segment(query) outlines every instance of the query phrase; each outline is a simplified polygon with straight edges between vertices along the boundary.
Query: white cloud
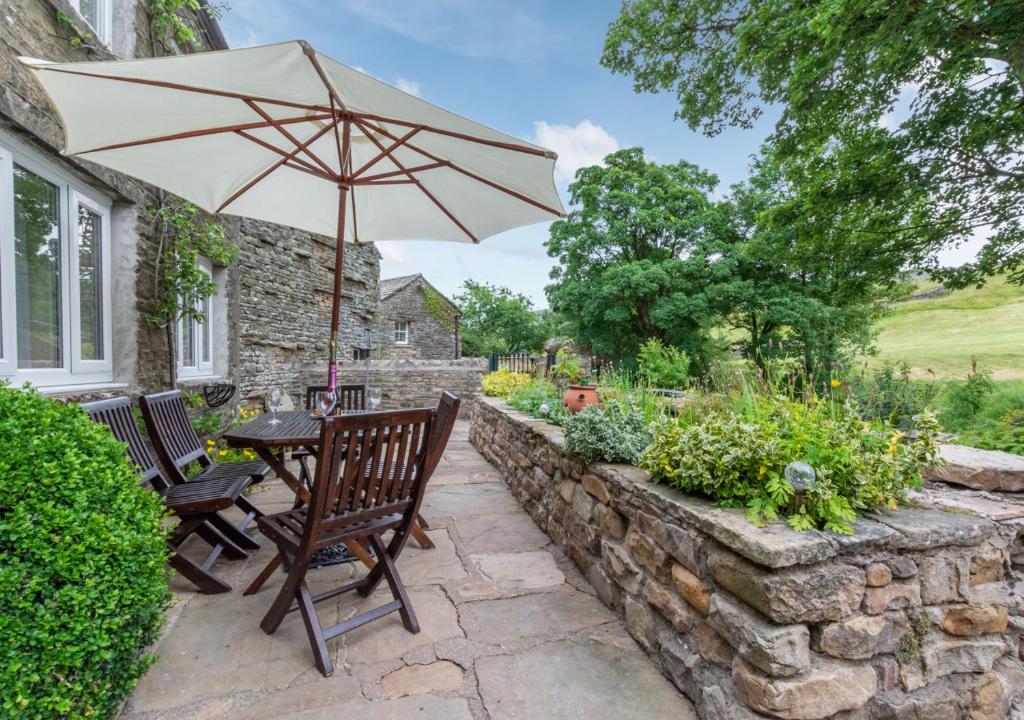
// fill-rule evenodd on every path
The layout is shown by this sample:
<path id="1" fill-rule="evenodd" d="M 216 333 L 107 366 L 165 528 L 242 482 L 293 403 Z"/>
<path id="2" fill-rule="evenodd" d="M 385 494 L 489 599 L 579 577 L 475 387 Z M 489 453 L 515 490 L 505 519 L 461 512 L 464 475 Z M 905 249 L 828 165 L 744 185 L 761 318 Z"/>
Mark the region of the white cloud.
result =
<path id="1" fill-rule="evenodd" d="M 379 241 L 374 243 L 384 260 L 397 265 L 407 264 L 410 258 L 407 252 L 402 248 L 401 243 L 393 241 Z"/>
<path id="2" fill-rule="evenodd" d="M 418 82 L 409 79 L 402 76 L 397 76 L 395 80 L 394 85 L 397 89 L 417 97 L 421 96 L 420 86 Z"/>
<path id="3" fill-rule="evenodd" d="M 556 182 L 567 182 L 573 179 L 577 170 L 583 167 L 600 164 L 607 155 L 621 148 L 619 142 L 602 127 L 593 123 L 587 118 L 572 126 L 561 124 L 552 125 L 544 121 L 535 121 L 534 126 L 534 133 L 530 140 L 536 144 L 556 152 L 558 156 L 555 171 Z"/>
<path id="4" fill-rule="evenodd" d="M 365 0 L 343 0 L 344 8 L 362 19 L 424 44 L 457 54 L 477 58 L 496 58 L 518 61 L 536 61 L 562 42 L 558 35 L 544 20 L 531 14 L 524 9 L 520 0 Z"/>

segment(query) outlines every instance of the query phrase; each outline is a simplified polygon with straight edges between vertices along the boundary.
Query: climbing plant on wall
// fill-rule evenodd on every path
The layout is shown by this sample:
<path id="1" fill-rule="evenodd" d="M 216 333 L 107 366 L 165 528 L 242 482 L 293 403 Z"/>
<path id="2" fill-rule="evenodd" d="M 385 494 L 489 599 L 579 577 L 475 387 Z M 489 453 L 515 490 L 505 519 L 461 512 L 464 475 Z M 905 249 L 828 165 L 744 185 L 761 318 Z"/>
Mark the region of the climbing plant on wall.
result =
<path id="1" fill-rule="evenodd" d="M 456 314 L 448 301 L 437 291 L 433 288 L 428 286 L 424 286 L 423 293 L 425 307 L 429 314 L 436 319 L 446 332 L 453 332 L 455 329 L 455 320 Z"/>
<path id="2" fill-rule="evenodd" d="M 208 321 L 201 309 L 206 299 L 217 294 L 217 285 L 211 277 L 200 269 L 197 260 L 201 255 L 216 266 L 227 266 L 237 259 L 239 248 L 228 240 L 222 227 L 208 218 L 194 205 L 174 196 L 161 193 L 159 204 L 149 212 L 156 222 L 157 251 L 154 282 L 155 290 L 152 308 L 146 320 L 153 326 L 164 329 L 167 341 L 169 383 L 173 387 L 176 382 L 176 359 L 175 330 L 179 320 L 195 320 L 202 323 Z"/>
<path id="3" fill-rule="evenodd" d="M 186 22 L 185 15 L 190 11 L 196 13 L 204 12 L 215 18 L 220 16 L 224 7 L 195 0 L 148 0 L 155 51 L 158 42 L 167 53 L 176 54 L 179 46 L 191 46 L 197 39 L 194 29 Z"/>

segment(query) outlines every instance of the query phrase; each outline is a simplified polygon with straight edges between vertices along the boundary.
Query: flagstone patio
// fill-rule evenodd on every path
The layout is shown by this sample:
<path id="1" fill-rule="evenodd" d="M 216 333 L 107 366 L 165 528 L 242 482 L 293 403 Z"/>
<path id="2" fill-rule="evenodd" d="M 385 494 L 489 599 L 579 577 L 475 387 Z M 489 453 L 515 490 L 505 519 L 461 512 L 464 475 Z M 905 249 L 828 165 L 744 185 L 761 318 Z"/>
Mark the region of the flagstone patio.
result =
<path id="1" fill-rule="evenodd" d="M 243 597 L 242 590 L 271 556 L 269 544 L 244 562 L 219 562 L 214 570 L 235 588 L 230 594 L 208 596 L 195 593 L 179 578 L 172 582 L 176 602 L 163 637 L 154 650 L 160 656 L 126 705 L 121 717 L 133 720 L 192 718 L 270 718 L 387 720 L 412 716 L 423 720 L 605 718 L 697 718 L 689 702 L 657 670 L 568 559 L 518 506 L 489 464 L 469 445 L 467 423 L 459 420 L 441 465 L 435 474 L 423 508 L 436 549 L 423 551 L 410 546 L 397 562 L 423 629 L 416 635 L 407 633 L 395 613 L 329 643 L 337 672 L 328 679 L 318 674 L 298 613 L 289 616 L 274 636 L 263 634 L 258 625 L 284 576 L 279 572 L 256 596 Z M 335 622 L 380 601 L 385 589 L 367 600 L 349 595 L 319 605 L 324 622 Z M 291 497 L 282 483 L 272 479 L 257 487 L 252 498 L 266 513 L 291 507 Z M 314 571 L 310 578 L 314 592 L 362 569 L 347 565 Z"/>

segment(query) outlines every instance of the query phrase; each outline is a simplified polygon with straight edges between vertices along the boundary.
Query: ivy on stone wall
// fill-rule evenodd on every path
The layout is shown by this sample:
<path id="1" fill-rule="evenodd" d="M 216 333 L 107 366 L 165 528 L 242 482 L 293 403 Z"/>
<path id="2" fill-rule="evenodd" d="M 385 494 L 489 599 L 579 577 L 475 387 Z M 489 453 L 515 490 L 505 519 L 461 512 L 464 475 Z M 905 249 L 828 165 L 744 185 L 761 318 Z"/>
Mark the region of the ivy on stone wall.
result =
<path id="1" fill-rule="evenodd" d="M 177 53 L 177 46 L 191 46 L 197 39 L 194 29 L 186 22 L 184 15 L 188 12 L 204 12 L 215 18 L 219 17 L 223 11 L 221 6 L 203 3 L 199 0 L 149 0 L 149 9 L 154 36 L 154 40 L 159 42 L 167 53 Z"/>
<path id="2" fill-rule="evenodd" d="M 450 305 L 440 293 L 430 286 L 423 286 L 424 305 L 429 314 L 435 318 L 446 332 L 455 332 L 455 314 Z"/>

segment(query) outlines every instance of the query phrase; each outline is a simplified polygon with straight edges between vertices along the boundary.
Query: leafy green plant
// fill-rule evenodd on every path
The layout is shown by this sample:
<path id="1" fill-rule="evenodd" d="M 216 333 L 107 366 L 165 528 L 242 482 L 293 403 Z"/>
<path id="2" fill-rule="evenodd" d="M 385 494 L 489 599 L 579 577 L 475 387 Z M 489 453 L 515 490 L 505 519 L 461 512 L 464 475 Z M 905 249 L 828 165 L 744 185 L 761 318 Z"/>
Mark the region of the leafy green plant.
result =
<path id="1" fill-rule="evenodd" d="M 565 348 L 560 348 L 556 354 L 556 363 L 549 368 L 548 377 L 554 382 L 560 385 L 578 384 L 586 380 L 586 373 L 580 360 Z"/>
<path id="2" fill-rule="evenodd" d="M 946 406 L 943 413 L 943 421 L 950 429 L 958 430 L 969 426 L 971 422 L 985 407 L 990 397 L 996 391 L 996 386 L 989 372 L 985 370 L 979 370 L 976 361 L 972 360 L 972 369 L 964 381 L 956 381 L 951 384 L 946 397 Z"/>
<path id="3" fill-rule="evenodd" d="M 664 344 L 656 338 L 651 338 L 641 345 L 637 355 L 638 374 L 648 386 L 656 388 L 677 389 L 685 387 L 689 378 L 689 358 L 685 353 L 676 348 Z"/>
<path id="4" fill-rule="evenodd" d="M 532 376 L 528 373 L 513 372 L 504 368 L 486 374 L 481 377 L 481 385 L 484 394 L 488 396 L 507 398 L 517 389 L 528 386 L 532 381 Z"/>
<path id="5" fill-rule="evenodd" d="M 597 405 L 588 406 L 575 415 L 567 415 L 562 422 L 565 432 L 565 449 L 579 456 L 587 464 L 602 461 L 607 462 L 637 464 L 653 437 L 642 410 L 626 399 L 613 399 Z"/>
<path id="6" fill-rule="evenodd" d="M 151 213 L 157 222 L 158 247 L 155 283 L 157 289 L 147 321 L 153 326 L 164 329 L 167 343 L 169 385 L 176 385 L 176 358 L 174 332 L 179 320 L 195 320 L 201 323 L 206 321 L 202 308 L 206 299 L 217 294 L 217 283 L 197 265 L 197 260 L 201 255 L 217 266 L 227 266 L 238 258 L 238 247 L 228 241 L 221 226 L 205 217 L 195 205 L 176 198 L 165 198 Z"/>
<path id="7" fill-rule="evenodd" d="M 17 390 L 0 383 L 0 526 L 0 710 L 3 717 L 31 719 L 111 717 L 152 660 L 144 652 L 157 637 L 169 599 L 167 582 L 164 507 L 157 494 L 139 486 L 138 473 L 107 428 L 93 422 L 75 406 L 47 399 L 32 389 Z"/>
<path id="8" fill-rule="evenodd" d="M 184 19 L 185 12 L 205 12 L 213 19 L 219 18 L 223 8 L 215 3 L 204 3 L 199 0 L 149 0 L 149 10 L 154 37 L 163 47 L 165 51 L 173 53 L 177 51 L 176 45 L 192 46 L 197 38 L 194 30 Z"/>
<path id="9" fill-rule="evenodd" d="M 200 437 L 212 435 L 216 433 L 220 430 L 222 423 L 222 417 L 219 412 L 212 411 L 208 411 L 194 415 L 190 417 L 190 422 L 194 430 Z"/>
<path id="10" fill-rule="evenodd" d="M 919 487 L 922 467 L 936 460 L 938 425 L 933 415 L 925 410 L 916 419 L 912 435 L 894 428 L 884 420 L 863 421 L 852 404 L 840 400 L 811 397 L 802 402 L 767 393 L 735 408 L 709 413 L 693 423 L 667 417 L 654 425 L 654 441 L 642 457 L 640 465 L 650 472 L 655 482 L 664 482 L 685 491 L 703 494 L 728 507 L 746 507 L 751 521 L 760 524 L 784 515 L 795 530 L 822 528 L 849 535 L 856 515 L 882 506 L 894 508 L 909 487 Z M 787 465 L 800 460 L 814 468 L 816 477 L 806 488 L 798 488 L 784 477 Z"/>
<path id="11" fill-rule="evenodd" d="M 424 305 L 429 314 L 438 322 L 445 331 L 452 332 L 455 330 L 456 324 L 457 313 L 439 292 L 430 286 L 424 286 L 423 292 Z"/>
<path id="12" fill-rule="evenodd" d="M 519 387 L 512 391 L 508 397 L 509 404 L 521 411 L 536 417 L 541 417 L 540 408 L 546 404 L 549 411 L 561 406 L 561 391 L 552 383 L 545 380 L 534 380 L 529 384 Z"/>
<path id="13" fill-rule="evenodd" d="M 911 381 L 909 364 L 905 362 L 898 365 L 891 362 L 885 362 L 869 376 L 865 372 L 851 379 L 851 393 L 858 403 L 861 413 L 869 418 L 880 418 L 902 429 L 907 429 L 912 426 L 914 417 L 918 415 L 925 409 L 934 407 L 940 388 L 936 382 Z"/>

